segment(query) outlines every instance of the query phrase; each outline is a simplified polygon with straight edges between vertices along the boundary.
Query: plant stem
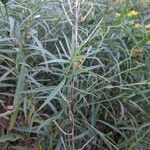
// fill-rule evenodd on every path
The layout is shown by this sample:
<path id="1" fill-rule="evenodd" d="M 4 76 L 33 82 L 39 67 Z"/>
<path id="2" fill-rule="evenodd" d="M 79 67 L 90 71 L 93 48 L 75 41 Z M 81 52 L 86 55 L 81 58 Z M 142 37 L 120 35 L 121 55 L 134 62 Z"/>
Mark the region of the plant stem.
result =
<path id="1" fill-rule="evenodd" d="M 75 54 L 78 49 L 79 45 L 78 40 L 78 36 L 79 20 L 80 4 L 80 0 L 74 0 L 74 1 L 72 5 L 74 9 L 73 10 L 75 15 L 74 16 L 75 20 L 74 18 L 74 26 L 72 26 L 72 42 L 74 53 Z M 71 122 L 72 126 L 72 149 L 75 150 L 74 135 L 75 137 L 75 125 L 74 118 L 74 114 L 73 110 L 75 101 L 75 96 L 76 92 L 74 88 L 75 87 L 77 82 L 76 80 L 76 76 L 74 76 L 72 80 L 71 87 L 72 87 L 71 94 L 72 103 L 71 106 L 71 115 L 72 113 L 71 117 L 72 115 L 71 119 L 72 117 L 71 121 L 72 123 Z"/>
<path id="2" fill-rule="evenodd" d="M 5 14 L 7 22 L 9 20 L 9 16 L 8 9 L 6 5 L 4 5 L 5 9 Z"/>

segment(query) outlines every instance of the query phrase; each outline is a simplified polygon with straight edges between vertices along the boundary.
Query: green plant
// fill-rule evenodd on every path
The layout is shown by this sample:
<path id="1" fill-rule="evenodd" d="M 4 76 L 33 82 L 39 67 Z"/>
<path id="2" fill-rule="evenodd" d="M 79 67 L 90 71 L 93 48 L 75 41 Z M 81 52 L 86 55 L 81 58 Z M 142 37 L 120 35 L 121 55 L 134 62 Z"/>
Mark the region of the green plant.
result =
<path id="1" fill-rule="evenodd" d="M 0 124 L 1 128 L 0 133 L 0 146 L 4 149 L 27 149 L 27 148 L 43 150 L 69 150 L 82 149 L 123 150 L 149 149 L 150 129 L 150 121 L 149 107 L 150 103 L 149 76 L 149 45 L 145 44 L 150 40 L 149 30 L 143 27 L 149 23 L 149 9 L 138 1 L 135 5 L 135 2 L 128 0 L 121 2 L 116 2 L 109 0 L 90 0 L 86 1 L 76 0 L 33 0 L 29 1 L 23 0 L 16 0 L 12 1 L 2 1 L 1 5 L 0 20 L 0 105 Z M 128 15 L 134 9 L 138 12 L 135 16 Z M 116 16 L 116 12 L 121 14 Z M 134 26 L 137 22 L 139 25 Z"/>

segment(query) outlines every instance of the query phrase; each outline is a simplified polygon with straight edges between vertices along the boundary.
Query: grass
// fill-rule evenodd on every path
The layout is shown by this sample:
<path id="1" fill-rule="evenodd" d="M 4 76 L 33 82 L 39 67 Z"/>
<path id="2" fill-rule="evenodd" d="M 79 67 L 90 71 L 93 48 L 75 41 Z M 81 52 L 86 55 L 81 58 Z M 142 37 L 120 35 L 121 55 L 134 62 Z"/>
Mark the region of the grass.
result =
<path id="1" fill-rule="evenodd" d="M 149 84 L 150 78 L 150 56 L 149 52 L 150 30 L 147 25 L 150 23 L 149 13 L 149 2 L 141 0 L 136 1 L 132 0 L 119 0 L 114 1 L 108 0 L 90 0 L 86 1 L 76 0 L 34 0 L 30 1 L 22 0 L 1 0 L 0 6 L 0 111 L 0 148 L 20 150 L 18 149 L 57 150 L 92 150 L 148 150 L 150 146 L 150 112 L 149 114 L 150 96 Z"/>

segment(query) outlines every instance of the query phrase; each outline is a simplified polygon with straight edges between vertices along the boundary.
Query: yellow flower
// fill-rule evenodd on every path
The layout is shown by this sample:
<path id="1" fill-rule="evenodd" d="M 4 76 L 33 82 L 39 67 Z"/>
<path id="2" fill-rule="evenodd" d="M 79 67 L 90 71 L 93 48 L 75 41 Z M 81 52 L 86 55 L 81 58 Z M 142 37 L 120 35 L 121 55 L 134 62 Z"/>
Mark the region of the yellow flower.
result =
<path id="1" fill-rule="evenodd" d="M 136 28 L 140 28 L 141 26 L 141 24 L 137 23 L 135 23 L 134 26 Z"/>
<path id="2" fill-rule="evenodd" d="M 144 50 L 140 48 L 132 50 L 131 54 L 131 58 L 132 58 L 139 62 L 142 60 L 144 54 Z"/>
<path id="3" fill-rule="evenodd" d="M 150 45 L 150 41 L 147 41 L 146 44 L 149 45 Z"/>
<path id="4" fill-rule="evenodd" d="M 120 3 L 120 0 L 116 0 L 115 2 L 116 4 Z"/>
<path id="5" fill-rule="evenodd" d="M 143 27 L 146 29 L 150 29 L 150 24 L 146 25 Z"/>
<path id="6" fill-rule="evenodd" d="M 120 17 L 122 15 L 120 13 L 116 13 L 116 17 Z"/>
<path id="7" fill-rule="evenodd" d="M 84 62 L 84 59 L 80 57 L 78 58 L 77 58 L 74 60 L 72 65 L 73 69 L 81 69 Z"/>
<path id="8" fill-rule="evenodd" d="M 122 3 L 124 1 L 122 0 L 116 0 L 115 3 L 118 4 Z"/>
<path id="9" fill-rule="evenodd" d="M 134 17 L 138 15 L 138 12 L 134 10 L 133 10 L 129 13 L 128 14 L 129 17 Z"/>

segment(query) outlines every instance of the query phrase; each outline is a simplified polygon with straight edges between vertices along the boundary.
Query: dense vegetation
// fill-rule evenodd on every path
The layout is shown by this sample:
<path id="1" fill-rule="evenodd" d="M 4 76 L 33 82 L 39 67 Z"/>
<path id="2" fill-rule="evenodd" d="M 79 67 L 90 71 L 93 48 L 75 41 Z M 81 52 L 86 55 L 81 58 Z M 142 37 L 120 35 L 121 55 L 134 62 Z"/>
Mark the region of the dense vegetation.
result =
<path id="1" fill-rule="evenodd" d="M 0 150 L 19 150 L 56 150 L 141 150 L 150 150 L 150 38 L 150 4 L 149 0 L 0 0 L 0 104 Z"/>

